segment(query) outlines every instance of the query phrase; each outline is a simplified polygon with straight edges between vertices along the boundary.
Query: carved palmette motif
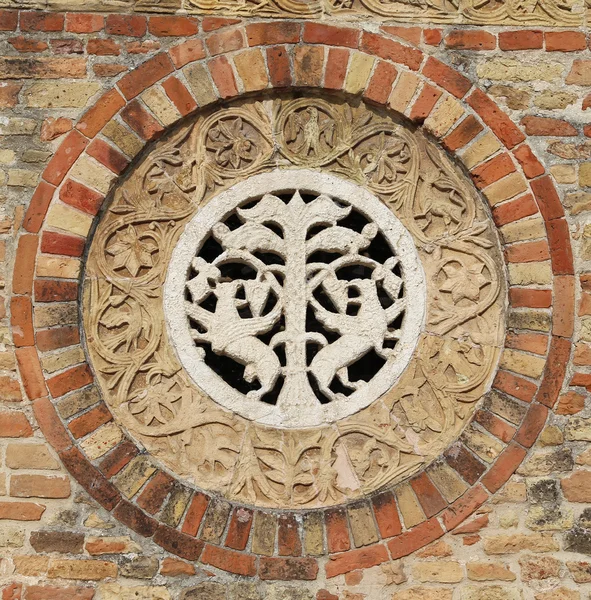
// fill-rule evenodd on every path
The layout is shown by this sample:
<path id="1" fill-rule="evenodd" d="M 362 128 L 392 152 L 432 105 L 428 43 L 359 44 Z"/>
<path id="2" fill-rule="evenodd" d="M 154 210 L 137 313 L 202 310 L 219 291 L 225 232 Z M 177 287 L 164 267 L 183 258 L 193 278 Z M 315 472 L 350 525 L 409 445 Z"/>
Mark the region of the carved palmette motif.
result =
<path id="1" fill-rule="evenodd" d="M 452 23 L 475 23 L 493 25 L 510 23 L 536 25 L 576 25 L 581 23 L 584 9 L 584 0 L 377 0 L 245 0 L 238 2 L 234 0 L 185 0 L 186 8 L 189 12 L 210 13 L 243 16 L 263 16 L 318 17 L 326 14 L 343 17 L 367 14 L 404 21 Z"/>
<path id="2" fill-rule="evenodd" d="M 84 293 L 84 322 L 88 352 L 107 403 L 126 429 L 169 468 L 201 488 L 261 506 L 302 507 L 333 505 L 374 491 L 403 479 L 423 468 L 457 437 L 489 384 L 497 362 L 503 333 L 505 291 L 502 258 L 489 215 L 471 186 L 443 153 L 421 135 L 363 104 L 355 106 L 312 95 L 306 98 L 279 97 L 262 101 L 247 101 L 199 115 L 157 143 L 124 182 L 114 190 L 109 208 L 98 225 L 86 266 Z M 369 407 L 333 423 L 303 430 L 267 427 L 229 412 L 199 390 L 180 364 L 164 323 L 162 289 L 170 257 L 185 224 L 213 197 L 250 176 L 276 169 L 319 169 L 364 186 L 390 208 L 414 238 L 427 282 L 428 306 L 424 329 L 413 357 L 394 387 Z"/>

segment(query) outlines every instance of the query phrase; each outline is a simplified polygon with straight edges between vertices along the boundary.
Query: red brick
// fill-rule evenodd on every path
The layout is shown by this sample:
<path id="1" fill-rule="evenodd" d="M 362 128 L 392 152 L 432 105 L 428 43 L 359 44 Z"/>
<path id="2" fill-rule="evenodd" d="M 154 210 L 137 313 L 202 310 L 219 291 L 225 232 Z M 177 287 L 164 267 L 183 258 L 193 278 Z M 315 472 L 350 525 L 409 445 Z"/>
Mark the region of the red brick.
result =
<path id="1" fill-rule="evenodd" d="M 547 31 L 545 33 L 546 51 L 553 51 L 570 52 L 582 50 L 586 50 L 587 44 L 585 33 L 578 31 L 554 31 L 556 32 Z"/>
<path id="2" fill-rule="evenodd" d="M 375 68 L 368 86 L 364 92 L 364 97 L 379 104 L 386 104 L 391 92 L 393 83 L 396 78 L 397 72 L 395 68 L 390 64 L 380 60 Z"/>
<path id="3" fill-rule="evenodd" d="M 18 11 L 14 10 L 0 10 L 0 31 L 15 31 L 17 27 L 18 21 Z"/>
<path id="4" fill-rule="evenodd" d="M 505 152 L 473 168 L 470 173 L 475 184 L 480 190 L 504 177 L 510 173 L 516 171 L 516 167 L 510 155 Z"/>
<path id="5" fill-rule="evenodd" d="M 514 332 L 507 332 L 505 340 L 505 347 L 521 350 L 544 356 L 545 355 L 548 347 L 548 335 L 536 333 L 526 333 L 522 332 L 518 333 Z"/>
<path id="6" fill-rule="evenodd" d="M 41 248 L 41 253 L 78 257 L 82 256 L 85 247 L 86 239 L 81 237 L 64 234 L 52 231 L 44 231 L 42 235 Z"/>
<path id="7" fill-rule="evenodd" d="M 410 119 L 418 123 L 422 123 L 429 115 L 442 94 L 439 90 L 427 84 L 423 88 L 420 94 L 412 106 L 410 113 Z"/>
<path id="8" fill-rule="evenodd" d="M 467 523 L 453 529 L 453 535 L 461 535 L 466 534 L 475 533 L 481 530 L 489 525 L 490 520 L 488 513 L 483 515 L 472 519 Z M 473 536 L 476 537 L 480 540 L 480 536 Z"/>
<path id="9" fill-rule="evenodd" d="M 191 564 L 181 560 L 167 557 L 163 559 L 159 573 L 161 575 L 173 577 L 180 576 L 191 576 L 196 574 L 196 568 Z"/>
<path id="10" fill-rule="evenodd" d="M 443 498 L 436 488 L 425 473 L 422 473 L 410 481 L 410 484 L 414 491 L 427 517 L 429 518 L 441 511 L 447 506 L 447 502 Z"/>
<path id="11" fill-rule="evenodd" d="M 77 299 L 78 293 L 78 286 L 76 282 L 69 281 L 43 280 L 36 280 L 34 284 L 34 297 L 36 302 L 56 302 L 73 301 Z"/>
<path id="12" fill-rule="evenodd" d="M 162 86 L 168 96 L 180 113 L 184 116 L 195 110 L 198 107 L 196 102 L 191 94 L 180 80 L 173 76 L 172 76 L 163 82 Z"/>
<path id="13" fill-rule="evenodd" d="M 575 280 L 573 276 L 556 276 L 554 279 L 554 301 L 552 325 L 552 331 L 553 335 L 565 337 L 571 337 L 574 331 L 575 303 Z"/>
<path id="14" fill-rule="evenodd" d="M 56 451 L 61 452 L 71 447 L 71 439 L 56 411 L 52 403 L 46 396 L 35 400 L 33 404 L 33 410 L 35 418 L 41 429 L 45 438 L 52 446 Z"/>
<path id="15" fill-rule="evenodd" d="M 42 52 L 48 49 L 48 44 L 44 41 L 28 38 L 23 37 L 25 36 L 17 36 L 19 37 L 12 38 L 8 40 L 8 43 L 13 46 L 14 49 L 21 53 L 33 53 Z"/>
<path id="16" fill-rule="evenodd" d="M 324 86 L 326 89 L 341 90 L 343 87 L 347 71 L 350 52 L 348 50 L 341 48 L 330 48 L 328 52 Z"/>
<path id="17" fill-rule="evenodd" d="M 176 68 L 180 68 L 191 62 L 205 58 L 205 48 L 202 40 L 198 39 L 194 40 L 189 40 L 170 49 L 169 52 L 171 58 Z"/>
<path id="18" fill-rule="evenodd" d="M 559 219 L 555 219 L 546 223 L 546 228 L 550 249 L 550 253 L 553 273 L 561 275 L 570 275 L 574 274 L 573 258 L 568 224 L 564 218 Z"/>
<path id="19" fill-rule="evenodd" d="M 246 27 L 246 33 L 247 41 L 249 46 L 288 44 L 292 44 L 296 43 L 300 40 L 301 24 L 289 21 L 281 21 L 282 22 L 248 24 Z"/>
<path id="20" fill-rule="evenodd" d="M 3 85 L 0 89 L 0 108 L 11 108 L 15 107 L 18 102 L 18 94 L 22 88 L 22 84 L 18 83 L 13 83 L 3 82 Z"/>
<path id="21" fill-rule="evenodd" d="M 88 587 L 60 587 L 41 585 L 28 585 L 26 591 L 26 600 L 92 600 L 95 596 L 95 589 Z"/>
<path id="22" fill-rule="evenodd" d="M 294 515 L 289 514 L 279 515 L 278 522 L 278 552 L 280 556 L 300 556 L 302 553 L 302 549 L 298 522 Z"/>
<path id="23" fill-rule="evenodd" d="M 430 56 L 422 70 L 423 75 L 424 75 L 438 85 L 442 87 L 458 98 L 463 98 L 472 85 L 469 79 L 459 73 L 454 69 Z"/>
<path id="24" fill-rule="evenodd" d="M 62 143 L 47 165 L 43 173 L 43 178 L 50 183 L 57 186 L 63 179 L 68 171 L 72 166 L 88 144 L 88 140 L 77 131 L 73 130 L 68 135 Z"/>
<path id="25" fill-rule="evenodd" d="M 444 531 L 438 521 L 434 517 L 422 523 L 394 538 L 387 543 L 393 560 L 406 556 L 418 549 L 434 541 L 443 535 Z"/>
<path id="26" fill-rule="evenodd" d="M 12 583 L 2 588 L 2 600 L 22 600 L 23 585 L 19 583 Z"/>
<path id="27" fill-rule="evenodd" d="M 510 425 L 501 419 L 487 411 L 479 410 L 474 414 L 474 420 L 493 435 L 507 444 L 513 437 L 516 431 L 515 427 Z"/>
<path id="28" fill-rule="evenodd" d="M 506 393 L 525 402 L 531 402 L 537 390 L 537 386 L 533 383 L 521 378 L 514 374 L 503 371 L 498 371 L 493 382 L 493 387 L 498 390 Z"/>
<path id="29" fill-rule="evenodd" d="M 91 215 L 96 215 L 99 211 L 105 197 L 99 193 L 88 188 L 82 184 L 70 179 L 68 179 L 60 189 L 59 195 L 61 201 Z"/>
<path id="30" fill-rule="evenodd" d="M 248 542 L 250 532 L 253 520 L 253 514 L 252 510 L 242 507 L 238 507 L 234 509 L 231 519 L 225 544 L 225 546 L 237 550 L 244 550 Z"/>
<path id="31" fill-rule="evenodd" d="M 441 29 L 423 29 L 423 35 L 424 43 L 428 45 L 434 46 L 438 46 L 441 42 L 443 38 L 443 33 Z"/>
<path id="32" fill-rule="evenodd" d="M 478 509 L 488 498 L 488 494 L 481 485 L 477 485 L 466 492 L 462 496 L 452 503 L 446 511 L 442 514 L 442 518 L 445 528 L 449 531 L 455 528 Z M 472 531 L 465 531 L 467 533 Z"/>
<path id="33" fill-rule="evenodd" d="M 73 419 L 68 425 L 68 427 L 74 438 L 78 439 L 87 435 L 112 420 L 112 416 L 108 408 L 103 404 L 100 405 L 92 409 L 78 417 Z"/>
<path id="34" fill-rule="evenodd" d="M 40 520 L 46 508 L 45 505 L 29 502 L 0 502 L 0 520 L 36 521 Z"/>
<path id="35" fill-rule="evenodd" d="M 159 471 L 148 483 L 142 491 L 136 502 L 138 506 L 147 512 L 153 515 L 160 510 L 165 499 L 172 489 L 175 480 L 165 472 Z"/>
<path id="36" fill-rule="evenodd" d="M 217 32 L 210 35 L 206 40 L 206 45 L 209 51 L 212 56 L 224 54 L 243 48 L 245 45 L 242 29 L 233 29 Z"/>
<path id="37" fill-rule="evenodd" d="M 148 113 L 137 100 L 133 100 L 122 110 L 121 115 L 123 120 L 143 139 L 147 141 L 160 136 L 164 130 L 157 120 Z"/>
<path id="38" fill-rule="evenodd" d="M 73 126 L 72 120 L 64 117 L 55 118 L 49 117 L 42 122 L 40 134 L 40 141 L 51 141 L 72 130 Z"/>
<path id="39" fill-rule="evenodd" d="M 275 46 L 266 49 L 268 69 L 272 86 L 276 88 L 285 87 L 289 87 L 292 82 L 290 62 L 287 50 L 284 46 Z"/>
<path id="40" fill-rule="evenodd" d="M 483 125 L 471 115 L 462 120 L 461 122 L 452 132 L 442 139 L 442 143 L 448 151 L 453 152 L 465 146 L 483 130 Z"/>
<path id="41" fill-rule="evenodd" d="M 507 224 L 538 213 L 538 208 L 531 193 L 520 197 L 503 203 L 494 207 L 492 211 L 493 221 L 500 227 Z"/>
<path id="42" fill-rule="evenodd" d="M 105 29 L 107 34 L 114 35 L 119 35 L 135 37 L 141 37 L 146 33 L 147 27 L 146 17 L 134 15 L 122 15 L 112 14 L 107 16 Z"/>
<path id="43" fill-rule="evenodd" d="M 515 31 L 504 31 L 498 33 L 499 48 L 505 51 L 518 50 L 541 49 L 543 46 L 543 32 L 539 30 L 519 30 Z"/>
<path id="44" fill-rule="evenodd" d="M 24 11 L 20 13 L 20 31 L 32 31 L 55 32 L 62 31 L 64 26 L 64 15 L 59 13 L 53 13 L 33 11 Z"/>
<path id="45" fill-rule="evenodd" d="M 206 545 L 200 559 L 202 563 L 211 565 L 228 572 L 244 576 L 254 576 L 256 572 L 255 556 L 226 549 L 210 545 Z"/>
<path id="46" fill-rule="evenodd" d="M 421 27 L 415 27 L 391 26 L 382 26 L 381 29 L 384 32 L 390 35 L 401 38 L 407 41 L 416 46 L 420 45 L 421 33 Z"/>
<path id="47" fill-rule="evenodd" d="M 583 129 L 583 132 L 584 136 L 589 137 L 591 137 L 591 126 L 589 125 L 585 125 Z"/>
<path id="48" fill-rule="evenodd" d="M 18 265 L 18 269 L 14 269 L 12 283 L 12 292 L 15 294 L 22 294 L 31 295 L 38 243 L 39 239 L 37 235 L 29 234 L 22 234 L 18 241 L 15 263 Z"/>
<path id="49" fill-rule="evenodd" d="M 222 98 L 226 98 L 238 95 L 238 92 L 236 82 L 233 71 L 226 57 L 224 56 L 219 56 L 208 62 L 208 68 L 219 93 Z"/>
<path id="50" fill-rule="evenodd" d="M 509 479 L 517 469 L 523 460 L 526 454 L 526 450 L 517 445 L 512 443 L 500 454 L 492 466 L 482 479 L 482 484 L 492 493 L 498 491 Z"/>
<path id="51" fill-rule="evenodd" d="M 569 391 L 561 395 L 554 412 L 559 415 L 571 415 L 576 414 L 584 410 L 586 396 L 573 391 Z"/>
<path id="52" fill-rule="evenodd" d="M 102 140 L 97 138 L 90 145 L 87 150 L 87 154 L 95 159 L 114 173 L 120 175 L 125 169 L 128 166 L 129 162 L 127 158 L 112 146 Z"/>
<path id="53" fill-rule="evenodd" d="M 381 544 L 374 544 L 374 545 L 359 549 L 349 551 L 341 554 L 331 555 L 328 562 L 325 567 L 327 578 L 335 577 L 357 569 L 366 569 L 383 563 L 389 560 L 388 553 L 386 547 Z"/>
<path id="54" fill-rule="evenodd" d="M 66 16 L 66 31 L 76 33 L 94 33 L 102 30 L 104 26 L 104 16 L 97 14 L 88 14 L 68 13 Z"/>
<path id="55" fill-rule="evenodd" d="M 60 458 L 70 473 L 87 492 L 93 498 L 102 506 L 108 510 L 111 510 L 120 503 L 121 497 L 118 491 L 82 454 L 78 448 L 74 447 L 59 453 Z M 124 520 L 114 513 L 116 518 L 122 521 Z"/>
<path id="56" fill-rule="evenodd" d="M 394 495 L 390 492 L 385 492 L 372 498 L 372 502 L 374 513 L 381 538 L 387 538 L 395 536 L 401 533 L 402 529 Z"/>
<path id="57" fill-rule="evenodd" d="M 377 56 L 384 59 L 403 64 L 415 71 L 419 69 L 423 59 L 423 54 L 419 49 L 404 45 L 398 42 L 370 32 L 363 32 L 360 47 L 360 49 L 368 54 Z"/>
<path id="58" fill-rule="evenodd" d="M 104 94 L 82 117 L 76 126 L 87 138 L 93 138 L 122 107 L 125 106 L 125 100 L 116 89 L 112 89 Z"/>
<path id="59" fill-rule="evenodd" d="M 129 441 L 125 440 L 117 446 L 103 458 L 99 465 L 100 472 L 106 477 L 112 477 L 122 470 L 139 452 L 137 447 Z"/>
<path id="60" fill-rule="evenodd" d="M 142 64 L 119 80 L 120 81 L 116 84 L 127 100 L 131 100 L 143 91 L 173 71 L 174 67 L 169 57 L 166 53 L 160 53 Z"/>
<path id="61" fill-rule="evenodd" d="M 37 352 L 34 347 L 24 347 L 16 349 L 16 357 L 19 370 L 25 391 L 29 400 L 33 400 L 41 397 L 47 395 L 47 390 Z"/>
<path id="62" fill-rule="evenodd" d="M 47 383 L 50 392 L 55 399 L 69 392 L 80 388 L 92 382 L 93 378 L 92 374 L 87 364 L 83 364 L 71 368 L 49 379 Z"/>
<path id="63" fill-rule="evenodd" d="M 510 245 L 505 248 L 505 257 L 508 262 L 518 263 L 533 262 L 538 262 L 548 260 L 550 257 L 548 245 L 544 239 L 540 241 L 517 243 Z"/>
<path id="64" fill-rule="evenodd" d="M 154 541 L 168 551 L 187 560 L 193 561 L 198 559 L 203 549 L 203 542 L 169 527 L 160 525 L 155 534 Z M 254 557 L 251 557 L 254 563 Z M 218 556 L 213 557 L 218 559 Z M 223 561 L 220 558 L 220 563 Z M 222 568 L 220 565 L 218 568 Z"/>
<path id="65" fill-rule="evenodd" d="M 11 323 L 14 345 L 18 347 L 25 346 L 32 346 L 35 342 L 32 317 L 32 306 L 30 296 L 15 296 L 11 298 L 10 306 L 11 308 Z"/>
<path id="66" fill-rule="evenodd" d="M 529 115 L 523 118 L 521 122 L 525 129 L 526 135 L 537 136 L 561 136 L 565 137 L 578 135 L 576 129 L 570 124 L 563 120 L 547 117 L 541 117 Z"/>
<path id="67" fill-rule="evenodd" d="M 312 558 L 275 558 L 261 557 L 259 567 L 259 576 L 261 580 L 280 580 L 284 581 L 293 580 L 315 581 L 318 575 L 318 564 L 316 560 Z"/>
<path id="68" fill-rule="evenodd" d="M 461 475 L 463 479 L 471 485 L 475 483 L 487 468 L 464 446 L 459 442 L 455 442 L 444 454 L 445 458 L 448 464 Z"/>
<path id="69" fill-rule="evenodd" d="M 566 372 L 566 368 L 570 354 L 571 345 L 570 341 L 564 338 L 553 336 L 551 342 L 550 348 L 542 381 L 536 397 L 537 401 L 546 406 L 552 408 L 556 402 L 563 383 Z"/>
<path id="70" fill-rule="evenodd" d="M 87 53 L 92 55 L 101 56 L 117 56 L 121 54 L 121 45 L 114 40 L 110 39 L 100 39 L 90 39 L 87 43 Z"/>
<path id="71" fill-rule="evenodd" d="M 54 39 L 50 40 L 51 49 L 54 54 L 83 54 L 84 50 L 84 46 L 81 40 L 73 38 L 66 39 Z"/>
<path id="72" fill-rule="evenodd" d="M 357 48 L 359 44 L 359 30 L 351 28 L 339 27 L 324 24 L 307 22 L 304 26 L 303 36 L 302 38 L 305 43 L 316 44 L 323 44 L 331 46 L 342 46 L 350 48 Z"/>
<path id="73" fill-rule="evenodd" d="M 548 414 L 548 407 L 535 403 L 529 407 L 528 411 L 519 428 L 515 437 L 515 441 L 525 447 L 530 448 L 535 442 L 545 425 Z"/>
<path id="74" fill-rule="evenodd" d="M 206 495 L 199 492 L 196 492 L 186 513 L 182 528 L 182 532 L 193 536 L 197 535 L 200 525 L 206 510 L 209 503 L 209 499 Z"/>
<path id="75" fill-rule="evenodd" d="M 0 437 L 8 438 L 31 437 L 33 433 L 29 422 L 23 413 L 19 412 L 0 412 Z"/>
<path id="76" fill-rule="evenodd" d="M 492 130 L 503 143 L 507 147 L 510 149 L 525 140 L 525 136 L 517 127 L 513 122 L 485 93 L 476 88 L 468 98 L 467 102 L 480 116 L 483 120 Z"/>
<path id="77" fill-rule="evenodd" d="M 159 37 L 182 36 L 192 36 L 198 32 L 198 22 L 195 18 L 178 16 L 152 16 L 149 20 L 148 30 L 152 34 Z"/>
<path id="78" fill-rule="evenodd" d="M 33 474 L 12 474 L 10 482 L 10 495 L 13 497 L 28 498 L 33 497 L 59 499 L 68 498 L 71 492 L 70 481 L 68 478 Z"/>
<path id="79" fill-rule="evenodd" d="M 327 540 L 327 544 L 329 553 L 333 553 L 342 552 L 350 549 L 349 529 L 348 528 L 346 513 L 343 509 L 334 508 L 325 512 L 325 521 Z"/>
<path id="80" fill-rule="evenodd" d="M 68 327 L 63 327 L 40 330 L 37 330 L 36 336 L 37 342 L 37 348 L 42 352 L 49 351 L 73 345 L 79 343 L 80 339 L 78 328 L 77 326 L 66 326 Z"/>
<path id="81" fill-rule="evenodd" d="M 577 366 L 591 366 L 591 345 L 583 343 L 577 343 L 575 347 L 575 351 L 573 357 L 573 364 Z"/>
<path id="82" fill-rule="evenodd" d="M 444 42 L 447 47 L 462 50 L 494 50 L 496 47 L 496 37 L 492 34 L 479 29 L 473 30 L 453 30 L 446 36 Z"/>
<path id="83" fill-rule="evenodd" d="M 537 177 L 543 174 L 545 170 L 543 166 L 533 153 L 530 147 L 524 144 L 513 150 L 513 153 L 519 162 L 524 172 L 525 176 L 529 179 Z"/>
<path id="84" fill-rule="evenodd" d="M 202 28 L 204 32 L 208 32 L 223 28 L 228 26 L 235 25 L 241 22 L 241 19 L 230 18 L 216 17 L 204 17 L 202 23 Z"/>
<path id="85" fill-rule="evenodd" d="M 0 375 L 0 398 L 5 402 L 19 402 L 23 399 L 19 383 L 17 379 L 9 375 Z"/>

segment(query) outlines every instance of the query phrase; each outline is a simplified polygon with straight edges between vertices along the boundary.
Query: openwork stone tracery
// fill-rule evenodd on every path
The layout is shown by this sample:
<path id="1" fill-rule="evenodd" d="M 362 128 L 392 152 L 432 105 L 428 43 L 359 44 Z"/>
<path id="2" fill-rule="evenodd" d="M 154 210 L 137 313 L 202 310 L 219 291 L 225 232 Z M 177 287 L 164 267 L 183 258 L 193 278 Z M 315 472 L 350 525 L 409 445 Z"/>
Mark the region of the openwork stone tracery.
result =
<path id="1" fill-rule="evenodd" d="M 364 105 L 354 106 L 319 97 L 285 98 L 248 101 L 196 117 L 157 146 L 118 189 L 98 229 L 87 265 L 85 326 L 90 353 L 108 404 L 126 428 L 171 469 L 201 487 L 244 502 L 283 507 L 307 507 L 335 504 L 380 489 L 420 470 L 456 438 L 488 385 L 496 364 L 503 333 L 504 288 L 500 253 L 485 210 L 469 184 L 443 154 L 419 134 Z M 164 324 L 172 302 L 179 309 L 197 361 L 234 383 L 247 406 L 233 410 L 196 377 L 172 322 L 169 334 Z M 373 372 L 367 384 L 355 377 L 354 358 L 362 362 L 358 324 L 351 345 L 334 320 L 358 323 L 370 306 L 364 295 L 376 301 L 375 310 L 385 324 L 377 340 L 376 325 L 366 328 Z M 268 186 L 243 195 L 208 223 L 209 236 L 191 236 L 191 224 L 224 203 L 224 193 L 262 180 Z M 397 237 L 414 241 L 412 253 L 388 238 L 388 220 L 377 218 L 353 199 L 355 189 L 389 212 L 391 222 L 401 224 Z M 232 345 L 222 311 L 217 325 L 214 317 L 225 298 L 239 326 L 254 325 L 250 340 Z M 295 322 L 316 345 L 310 352 L 300 338 L 295 370 L 286 346 L 294 340 L 288 321 L 294 306 L 309 313 Z M 308 271 L 295 283 L 290 283 L 286 264 L 295 257 Z M 337 276 L 352 256 L 357 267 L 373 261 L 364 275 Z M 302 407 L 290 423 L 273 420 L 280 405 Z M 374 366 L 377 359 L 387 363 L 391 355 L 399 360 L 390 380 Z M 297 209 L 312 214 L 318 207 L 319 222 L 293 219 Z M 298 249 L 288 237 L 296 230 L 310 248 Z M 288 381 L 304 380 L 307 391 L 289 392 Z M 192 270 L 174 271 L 177 252 Z M 365 393 L 375 382 L 387 386 L 372 395 Z M 230 374 L 224 358 L 238 367 L 239 377 Z M 420 302 L 423 283 L 426 288 L 425 315 Z M 351 410 L 348 398 L 365 397 Z M 332 254 L 315 262 L 313 252 Z M 385 239 L 376 255 L 374 240 Z M 296 302 L 297 284 L 305 301 Z M 185 238 L 192 252 L 181 252 Z M 280 379 L 287 392 L 275 389 Z M 286 177 L 277 184 L 277 170 Z M 310 237 L 309 228 L 322 226 Z M 175 288 L 183 293 L 171 300 Z"/>

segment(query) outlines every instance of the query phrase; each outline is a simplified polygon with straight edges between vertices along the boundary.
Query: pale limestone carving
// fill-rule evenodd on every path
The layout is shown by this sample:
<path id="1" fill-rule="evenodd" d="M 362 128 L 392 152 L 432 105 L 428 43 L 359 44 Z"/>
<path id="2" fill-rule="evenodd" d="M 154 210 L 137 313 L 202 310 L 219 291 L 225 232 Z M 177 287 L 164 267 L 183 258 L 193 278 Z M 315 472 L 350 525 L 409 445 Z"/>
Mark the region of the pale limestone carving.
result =
<path id="1" fill-rule="evenodd" d="M 503 335 L 505 288 L 502 257 L 488 212 L 467 180 L 438 149 L 421 136 L 374 109 L 311 96 L 302 99 L 248 100 L 194 118 L 155 146 L 115 191 L 109 208 L 98 225 L 86 267 L 84 293 L 84 321 L 88 353 L 104 396 L 118 421 L 168 468 L 202 488 L 261 506 L 306 507 L 336 504 L 393 484 L 420 470 L 458 436 L 490 382 L 496 366 Z M 289 173 L 308 169 L 362 187 L 398 219 L 413 240 L 428 292 L 422 335 L 397 380 L 364 409 L 306 429 L 269 426 L 232 411 L 213 400 L 196 385 L 178 357 L 165 325 L 163 288 L 179 238 L 190 222 L 231 188 L 277 170 Z M 285 282 L 265 264 L 246 287 L 216 271 L 215 256 L 193 254 L 193 271 L 182 275 L 181 289 L 187 284 L 187 309 L 209 308 L 207 319 L 215 319 L 216 308 L 198 301 L 213 281 L 221 286 L 217 300 L 230 298 L 233 312 L 247 305 L 263 343 L 245 377 L 271 388 L 278 369 L 264 331 L 286 309 Z M 262 240 L 217 216 L 208 225 L 227 252 L 252 252 L 255 241 L 271 246 L 278 241 L 265 231 Z M 342 252 L 343 236 L 329 242 L 340 248 L 336 261 L 365 253 L 385 221 L 370 218 L 361 228 L 341 230 L 339 221 L 324 230 L 350 235 L 350 252 Z M 196 326 L 199 345 L 216 344 L 242 368 L 251 363 L 242 342 L 232 345 L 225 332 L 208 338 L 209 329 Z M 340 371 L 344 354 L 327 351 L 325 361 L 317 358 L 314 369 L 322 381 Z M 321 283 L 336 305 L 344 303 L 343 285 L 329 272 Z M 370 276 L 359 283 L 360 292 L 374 298 L 375 282 Z M 406 299 L 402 322 L 413 314 L 408 289 L 399 298 Z M 391 300 L 406 273 L 393 271 Z M 383 254 L 380 264 L 386 274 L 387 260 L 400 258 L 392 245 L 393 258 Z M 345 200 L 326 210 L 341 210 L 354 203 Z M 315 306 L 327 323 L 335 316 L 327 313 Z M 261 204 L 244 205 L 244 216 Z M 330 391 L 328 405 L 343 391 Z M 320 188 L 316 196 L 335 198 Z M 249 228 L 257 224 L 257 219 L 248 217 Z M 199 309 L 194 324 L 204 317 Z M 294 201 L 294 186 L 287 185 Z M 274 307 L 267 299 L 276 295 Z"/>

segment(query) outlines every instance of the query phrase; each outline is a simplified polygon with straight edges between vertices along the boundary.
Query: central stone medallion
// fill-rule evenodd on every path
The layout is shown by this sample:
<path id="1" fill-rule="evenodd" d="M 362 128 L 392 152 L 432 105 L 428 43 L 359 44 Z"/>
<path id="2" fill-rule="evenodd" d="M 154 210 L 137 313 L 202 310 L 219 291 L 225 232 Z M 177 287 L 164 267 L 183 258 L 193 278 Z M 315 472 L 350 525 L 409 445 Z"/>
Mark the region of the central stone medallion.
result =
<path id="1" fill-rule="evenodd" d="M 426 291 L 423 271 L 411 235 L 385 205 L 361 186 L 326 173 L 304 170 L 277 170 L 249 178 L 216 197 L 188 223 L 171 257 L 164 292 L 164 306 L 172 341 L 180 360 L 196 384 L 218 403 L 248 419 L 279 427 L 310 427 L 332 422 L 365 408 L 392 387 L 412 357 L 424 320 Z"/>

